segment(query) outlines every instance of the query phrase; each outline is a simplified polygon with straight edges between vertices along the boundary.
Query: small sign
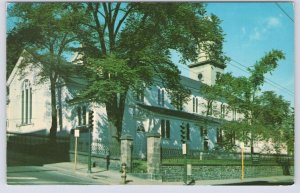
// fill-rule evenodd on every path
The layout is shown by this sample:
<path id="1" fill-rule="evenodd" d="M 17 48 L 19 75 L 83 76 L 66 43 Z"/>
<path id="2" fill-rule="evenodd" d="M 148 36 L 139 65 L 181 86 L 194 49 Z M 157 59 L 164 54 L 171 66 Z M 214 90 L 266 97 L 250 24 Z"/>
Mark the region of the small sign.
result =
<path id="1" fill-rule="evenodd" d="M 187 148 L 186 144 L 182 144 L 182 154 L 185 155 L 187 154 Z"/>
<path id="2" fill-rule="evenodd" d="M 75 129 L 74 131 L 74 135 L 75 137 L 79 137 L 80 135 L 80 130 L 79 129 Z"/>
<path id="3" fill-rule="evenodd" d="M 187 164 L 187 175 L 191 176 L 192 174 L 192 165 L 191 164 Z"/>

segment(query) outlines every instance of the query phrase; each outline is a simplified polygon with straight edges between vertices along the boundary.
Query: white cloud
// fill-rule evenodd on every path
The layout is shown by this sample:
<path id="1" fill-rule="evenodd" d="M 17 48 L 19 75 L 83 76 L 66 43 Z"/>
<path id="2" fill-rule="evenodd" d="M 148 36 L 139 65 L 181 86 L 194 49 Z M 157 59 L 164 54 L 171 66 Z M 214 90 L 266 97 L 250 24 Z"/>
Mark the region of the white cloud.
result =
<path id="1" fill-rule="evenodd" d="M 246 28 L 244 27 L 241 28 L 242 36 L 246 35 Z"/>
<path id="2" fill-rule="evenodd" d="M 273 27 L 277 27 L 281 26 L 281 20 L 280 22 L 279 18 L 273 17 L 271 17 L 266 20 L 267 26 L 267 27 L 271 27 L 269 28 Z"/>
<path id="3" fill-rule="evenodd" d="M 249 40 L 260 40 L 269 33 L 272 29 L 280 27 L 282 24 L 280 18 L 279 20 L 280 15 L 279 17 L 270 17 L 261 21 L 260 24 L 254 27 L 249 34 Z M 243 32 L 243 27 L 242 29 L 242 34 Z"/>
<path id="4" fill-rule="evenodd" d="M 260 30 L 256 27 L 249 36 L 250 40 L 260 40 L 262 36 L 262 32 L 263 33 L 265 32 L 262 30 Z"/>

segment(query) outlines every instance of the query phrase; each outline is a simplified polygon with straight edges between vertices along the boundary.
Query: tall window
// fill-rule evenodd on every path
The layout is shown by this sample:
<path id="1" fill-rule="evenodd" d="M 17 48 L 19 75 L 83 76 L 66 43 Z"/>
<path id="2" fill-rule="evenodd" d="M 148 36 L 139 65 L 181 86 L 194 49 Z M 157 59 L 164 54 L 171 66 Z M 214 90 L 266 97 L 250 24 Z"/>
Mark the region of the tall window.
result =
<path id="1" fill-rule="evenodd" d="M 77 108 L 77 112 L 78 126 L 85 126 L 87 123 L 87 118 L 88 120 L 87 114 L 87 110 L 86 106 L 78 106 Z"/>
<path id="2" fill-rule="evenodd" d="M 144 90 L 143 89 L 139 89 L 137 90 L 136 91 L 136 100 L 140 102 L 144 102 Z"/>
<path id="3" fill-rule="evenodd" d="M 207 137 L 207 129 L 205 127 L 201 126 L 200 129 L 201 136 L 204 138 Z"/>
<path id="4" fill-rule="evenodd" d="M 222 129 L 218 128 L 217 129 L 217 142 L 218 144 L 222 144 L 222 137 L 223 139 L 222 132 L 223 132 Z"/>
<path id="5" fill-rule="evenodd" d="M 22 112 L 21 118 L 22 120 L 22 124 L 30 124 L 32 119 L 32 88 L 30 83 L 29 80 L 25 80 L 22 85 L 22 104 L 21 102 L 22 108 L 21 106 Z"/>
<path id="6" fill-rule="evenodd" d="M 82 122 L 82 118 L 81 120 L 82 116 L 82 114 L 81 107 L 77 107 L 77 111 L 78 121 L 78 125 L 80 126 Z"/>
<path id="7" fill-rule="evenodd" d="M 221 118 L 224 118 L 225 116 L 225 104 L 221 104 Z"/>
<path id="8" fill-rule="evenodd" d="M 198 111 L 198 98 L 197 97 L 193 97 L 193 112 L 197 113 Z"/>
<path id="9" fill-rule="evenodd" d="M 233 120 L 236 121 L 237 115 L 237 109 L 235 107 L 233 110 Z"/>
<path id="10" fill-rule="evenodd" d="M 84 107 L 86 106 L 82 107 L 82 113 L 83 121 L 83 125 L 86 125 L 87 121 L 86 112 L 86 107 Z"/>
<path id="11" fill-rule="evenodd" d="M 183 110 L 183 101 L 182 96 L 178 94 L 174 100 L 173 102 L 176 109 L 179 110 Z"/>
<path id="12" fill-rule="evenodd" d="M 161 122 L 161 137 L 166 139 L 170 139 L 170 122 L 171 121 L 162 119 Z"/>
<path id="13" fill-rule="evenodd" d="M 208 137 L 207 129 L 205 127 L 201 126 L 200 128 L 200 132 L 203 140 L 203 149 L 204 151 L 208 151 L 209 148 Z"/>
<path id="14" fill-rule="evenodd" d="M 164 90 L 162 89 L 158 89 L 158 105 L 163 106 L 164 106 Z"/>

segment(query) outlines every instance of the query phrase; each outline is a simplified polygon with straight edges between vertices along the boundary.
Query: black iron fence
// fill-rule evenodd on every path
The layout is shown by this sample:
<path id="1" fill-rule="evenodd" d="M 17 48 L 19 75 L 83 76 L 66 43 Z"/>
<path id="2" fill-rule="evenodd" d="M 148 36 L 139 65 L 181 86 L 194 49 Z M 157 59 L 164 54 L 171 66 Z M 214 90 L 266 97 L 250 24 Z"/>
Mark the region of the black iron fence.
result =
<path id="1" fill-rule="evenodd" d="M 239 165 L 241 161 L 242 157 L 241 152 L 227 152 L 215 151 L 205 152 L 198 150 L 188 150 L 186 157 L 189 163 L 195 164 L 212 165 Z M 294 165 L 294 158 L 291 156 L 280 154 L 257 154 L 259 153 L 252 154 L 248 153 L 244 153 L 243 156 L 245 163 L 249 165 Z M 185 158 L 181 148 L 171 148 L 161 147 L 161 164 L 183 164 Z"/>
<path id="2" fill-rule="evenodd" d="M 98 157 L 106 158 L 108 155 L 110 158 L 111 159 L 120 159 L 120 145 L 117 143 L 104 143 L 100 140 L 93 140 L 91 144 L 91 151 L 92 155 L 94 155 Z M 89 151 L 89 147 L 90 143 L 88 137 L 88 136 L 81 135 L 81 137 L 78 137 L 77 140 L 77 149 L 78 153 L 88 153 Z M 70 151 L 74 152 L 75 150 L 75 145 L 76 141 L 74 136 L 71 135 L 70 140 Z"/>

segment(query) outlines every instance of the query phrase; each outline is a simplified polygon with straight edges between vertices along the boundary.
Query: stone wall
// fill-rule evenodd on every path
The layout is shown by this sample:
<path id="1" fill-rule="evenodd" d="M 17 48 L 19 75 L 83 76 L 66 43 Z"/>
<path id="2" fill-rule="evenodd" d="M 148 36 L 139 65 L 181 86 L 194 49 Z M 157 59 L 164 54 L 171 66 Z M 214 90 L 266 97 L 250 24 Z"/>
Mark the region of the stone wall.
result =
<path id="1" fill-rule="evenodd" d="M 207 180 L 228 179 L 237 179 L 241 177 L 241 166 L 218 166 L 214 165 L 212 166 L 192 165 L 192 175 L 193 179 L 198 180 Z M 278 176 L 283 176 L 283 166 L 256 166 L 245 166 L 245 178 L 257 177 Z M 183 175 L 184 169 L 183 165 L 161 165 L 161 171 L 162 181 L 183 181 Z M 294 175 L 294 168 L 292 165 L 290 168 L 290 175 Z"/>

